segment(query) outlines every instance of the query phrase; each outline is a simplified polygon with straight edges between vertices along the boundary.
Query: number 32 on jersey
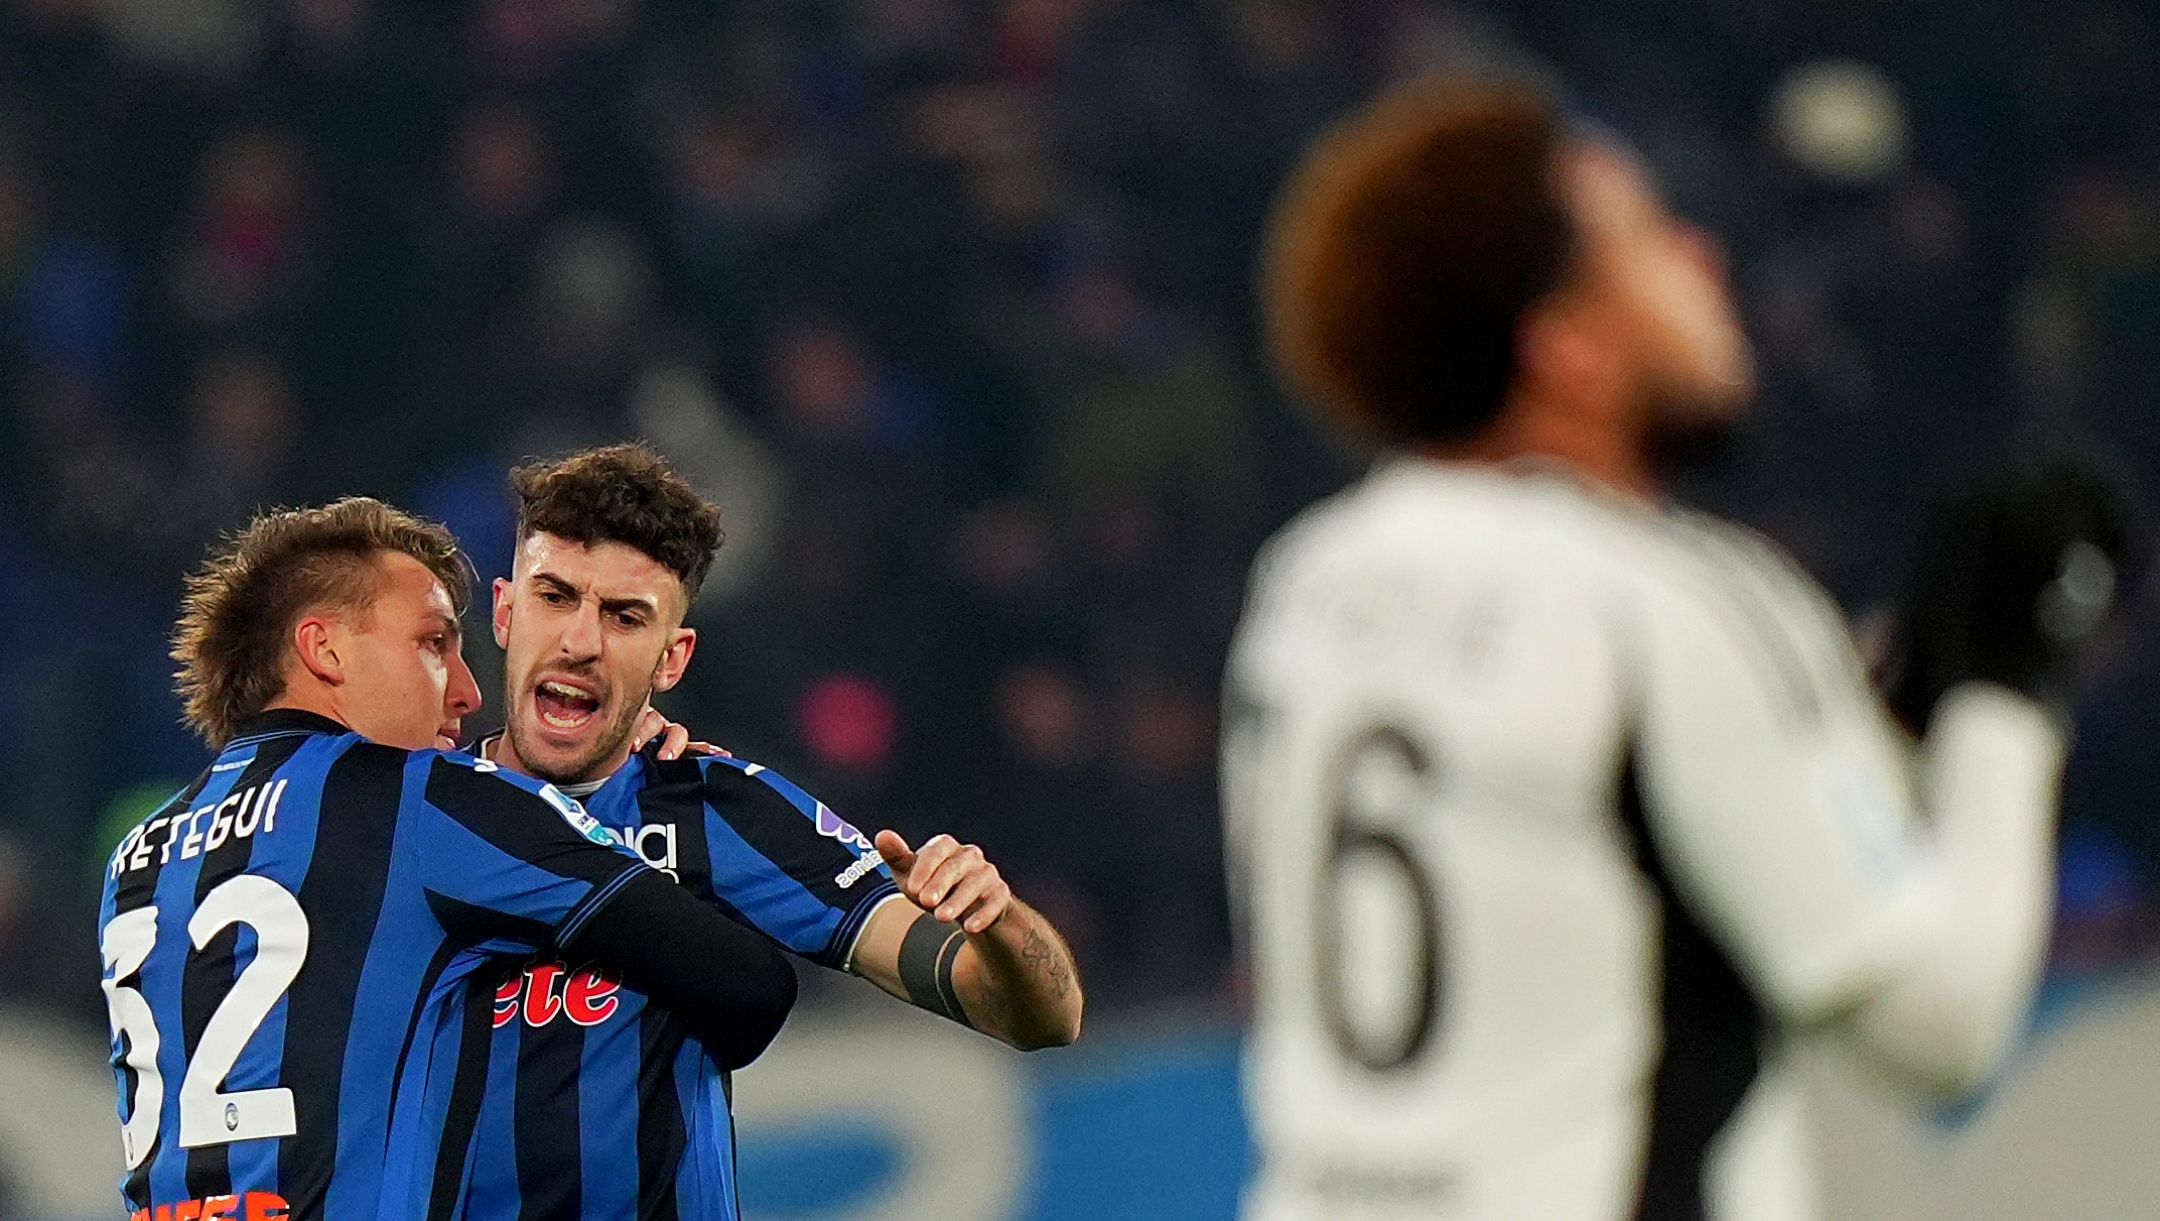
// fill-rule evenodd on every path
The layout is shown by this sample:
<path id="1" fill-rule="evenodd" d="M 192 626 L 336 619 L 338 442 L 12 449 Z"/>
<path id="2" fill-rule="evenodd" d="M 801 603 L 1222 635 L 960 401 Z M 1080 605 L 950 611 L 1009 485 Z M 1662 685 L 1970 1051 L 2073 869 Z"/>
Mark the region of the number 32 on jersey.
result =
<path id="1" fill-rule="evenodd" d="M 300 971 L 308 952 L 309 926 L 297 899 L 277 881 L 244 873 L 217 886 L 200 902 L 186 929 L 197 953 L 229 925 L 242 924 L 255 933 L 256 952 L 211 1016 L 186 1067 L 177 1096 L 180 1146 L 191 1149 L 296 1133 L 293 1093 L 285 1088 L 222 1092 L 224 1081 L 254 1035 Z M 163 1079 L 157 1060 L 163 1037 L 151 1006 L 140 989 L 138 973 L 156 946 L 158 909 L 152 905 L 117 915 L 101 929 L 102 981 L 114 1043 L 134 1078 L 121 1131 L 126 1169 L 139 1167 L 155 1146 L 164 1103 Z"/>

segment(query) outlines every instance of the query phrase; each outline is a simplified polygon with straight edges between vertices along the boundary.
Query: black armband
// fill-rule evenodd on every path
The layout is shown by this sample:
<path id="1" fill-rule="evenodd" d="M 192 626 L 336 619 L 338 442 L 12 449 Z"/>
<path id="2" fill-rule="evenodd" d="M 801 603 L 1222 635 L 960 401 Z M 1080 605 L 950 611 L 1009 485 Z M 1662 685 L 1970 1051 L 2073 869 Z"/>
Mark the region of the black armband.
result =
<path id="1" fill-rule="evenodd" d="M 959 950 L 965 943 L 965 934 L 957 925 L 941 922 L 925 912 L 911 924 L 898 951 L 898 974 L 911 1002 L 918 1007 L 973 1028 L 954 987 L 954 966 Z"/>

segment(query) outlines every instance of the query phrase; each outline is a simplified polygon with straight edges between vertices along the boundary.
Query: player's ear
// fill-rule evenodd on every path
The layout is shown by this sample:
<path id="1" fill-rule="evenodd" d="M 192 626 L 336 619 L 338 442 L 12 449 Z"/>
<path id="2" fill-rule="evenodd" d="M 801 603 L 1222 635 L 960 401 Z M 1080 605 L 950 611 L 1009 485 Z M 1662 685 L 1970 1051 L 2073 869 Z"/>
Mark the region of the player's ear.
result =
<path id="1" fill-rule="evenodd" d="M 1517 325 L 1516 348 L 1519 376 L 1528 383 L 1547 383 L 1574 379 L 1574 368 L 1582 358 L 1580 336 L 1576 334 L 1576 324 L 1566 308 L 1553 300 L 1535 303 L 1523 313 Z"/>
<path id="2" fill-rule="evenodd" d="M 1601 321 L 1594 307 L 1564 289 L 1527 308 L 1517 326 L 1517 379 L 1522 386 L 1542 388 L 1545 397 L 1565 402 L 1606 400 L 1607 384 L 1618 372 L 1612 357 L 1613 344 L 1600 333 Z"/>
<path id="3" fill-rule="evenodd" d="M 294 628 L 295 651 L 301 667 L 318 681 L 331 686 L 342 685 L 346 680 L 345 659 L 340 656 L 337 635 L 333 621 L 323 615 L 310 615 L 302 618 Z"/>
<path id="4" fill-rule="evenodd" d="M 501 648 L 506 648 L 511 615 L 511 580 L 499 577 L 492 582 L 492 632 L 495 643 Z"/>
<path id="5" fill-rule="evenodd" d="M 653 690 L 665 691 L 673 688 L 680 680 L 685 671 L 694 652 L 697 635 L 695 629 L 684 627 L 674 629 L 674 634 L 662 655 L 653 677 Z"/>

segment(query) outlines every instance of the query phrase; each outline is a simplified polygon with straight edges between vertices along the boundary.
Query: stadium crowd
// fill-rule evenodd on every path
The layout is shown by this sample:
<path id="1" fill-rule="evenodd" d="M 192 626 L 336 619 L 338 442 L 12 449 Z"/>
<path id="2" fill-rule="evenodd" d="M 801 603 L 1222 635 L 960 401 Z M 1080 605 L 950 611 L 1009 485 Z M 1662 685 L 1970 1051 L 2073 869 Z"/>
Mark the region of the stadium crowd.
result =
<path id="1" fill-rule="evenodd" d="M 2016 440 L 2081 438 L 2109 448 L 2150 488 L 2160 476 L 2160 14 L 2132 0 L 1947 5 L 1929 0 L 1511 0 L 1474 8 L 1396 0 L 236 0 L 5 0 L 0 10 L 0 562 L 0 752 L 18 799 L 0 813 L 0 993 L 96 1014 L 89 912 L 111 836 L 202 765 L 177 717 L 165 644 L 183 572 L 254 507 L 370 492 L 449 522 L 486 579 L 509 568 L 512 462 L 630 435 L 652 439 L 725 511 L 729 542 L 697 608 L 701 660 L 664 708 L 703 736 L 797 776 L 863 828 L 944 829 L 981 843 L 1072 940 L 1099 1004 L 1220 1003 L 1233 995 L 1214 794 L 1220 661 L 1254 547 L 1285 517 L 1352 471 L 1270 384 L 1255 351 L 1250 282 L 1258 224 L 1288 158 L 1324 123 L 1386 80 L 1437 63 L 1540 57 L 1565 69 L 1581 109 L 1632 139 L 1686 211 L 1726 240 L 1766 381 L 1740 452 L 1688 494 L 1778 537 L 1860 616 L 1893 589 L 1917 508 L 1962 463 Z M 2118 645 L 2144 659 L 2090 699 L 2071 785 L 2060 965 L 2116 963 L 2147 944 L 2160 865 L 2159 790 L 2160 664 L 2145 626 Z M 1772 104 L 1797 67 L 1833 60 L 1869 64 L 1892 84 L 1897 153 L 1851 175 L 1795 154 Z M 98 771 L 63 763 L 85 739 L 115 746 Z M 498 656 L 476 630 L 469 652 L 492 693 Z"/>

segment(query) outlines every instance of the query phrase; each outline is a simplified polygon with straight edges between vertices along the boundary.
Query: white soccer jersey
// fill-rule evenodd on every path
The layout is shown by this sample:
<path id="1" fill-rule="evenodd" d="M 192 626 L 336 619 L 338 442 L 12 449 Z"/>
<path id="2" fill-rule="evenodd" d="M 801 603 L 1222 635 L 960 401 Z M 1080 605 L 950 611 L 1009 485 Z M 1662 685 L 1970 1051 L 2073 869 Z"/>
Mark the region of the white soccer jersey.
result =
<path id="1" fill-rule="evenodd" d="M 1810 1188 L 1789 1091 L 1761 1064 L 1779 1027 L 1832 1022 L 1893 1069 L 1954 1089 L 1983 1077 L 2013 1030 L 2036 976 L 2049 911 L 2052 815 L 2063 741 L 2051 715 L 2009 691 L 1972 684 L 1947 698 L 1918 759 L 1884 717 L 1836 607 L 1764 540 L 1706 516 L 1645 508 L 1550 471 L 1403 460 L 1305 513 L 1270 544 L 1258 564 L 1228 674 L 1224 785 L 1232 886 L 1256 989 L 1245 1089 L 1262 1165 L 1247 1198 L 1247 1221 L 1450 1217 L 1474 1221 L 1600 1221 L 1702 1214 L 1727 1218 L 1807 1217 Z"/>

